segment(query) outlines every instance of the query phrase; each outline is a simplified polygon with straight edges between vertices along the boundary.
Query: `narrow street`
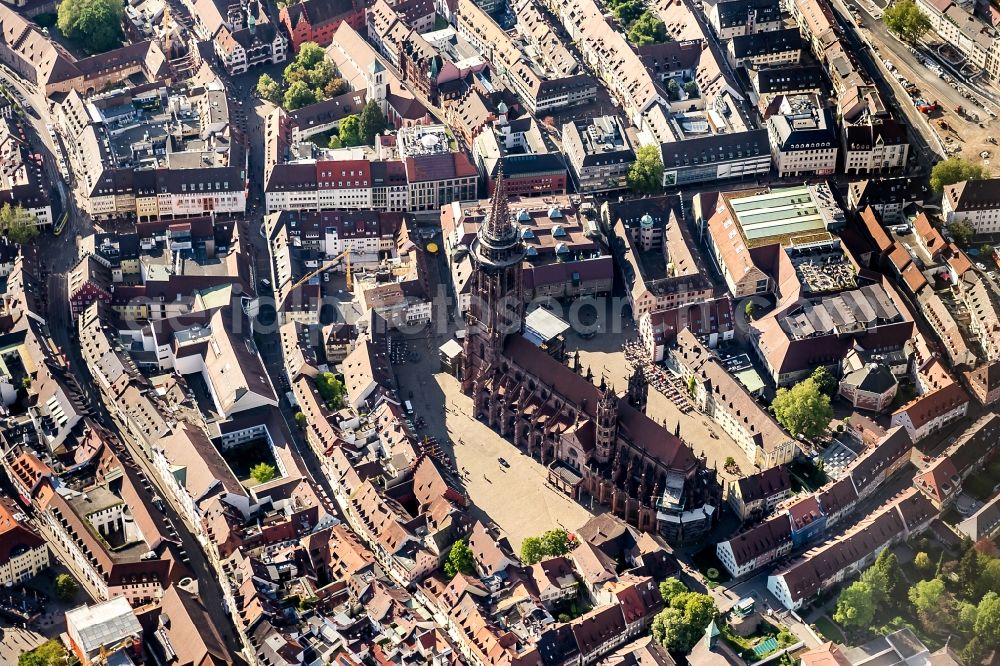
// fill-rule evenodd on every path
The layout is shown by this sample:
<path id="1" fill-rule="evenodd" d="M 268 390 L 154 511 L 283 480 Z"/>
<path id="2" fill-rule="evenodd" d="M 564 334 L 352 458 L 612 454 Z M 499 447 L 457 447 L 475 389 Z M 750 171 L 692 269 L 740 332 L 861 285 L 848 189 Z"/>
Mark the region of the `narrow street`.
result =
<path id="1" fill-rule="evenodd" d="M 117 441 L 110 442 L 125 465 L 125 471 L 136 481 L 145 505 L 150 508 L 159 529 L 178 541 L 189 559 L 188 566 L 199 586 L 199 591 L 210 614 L 228 646 L 238 652 L 240 643 L 225 608 L 225 603 L 218 577 L 192 530 L 172 504 L 172 495 L 159 486 L 159 479 L 148 460 L 119 423 L 110 414 L 100 399 L 88 370 L 71 335 L 76 325 L 71 319 L 66 293 L 66 279 L 63 273 L 52 273 L 49 278 L 49 296 L 48 329 L 53 341 L 62 351 L 71 370 L 84 392 L 96 420 L 118 436 Z M 152 499 L 157 495 L 166 501 L 162 512 L 156 509 Z"/>

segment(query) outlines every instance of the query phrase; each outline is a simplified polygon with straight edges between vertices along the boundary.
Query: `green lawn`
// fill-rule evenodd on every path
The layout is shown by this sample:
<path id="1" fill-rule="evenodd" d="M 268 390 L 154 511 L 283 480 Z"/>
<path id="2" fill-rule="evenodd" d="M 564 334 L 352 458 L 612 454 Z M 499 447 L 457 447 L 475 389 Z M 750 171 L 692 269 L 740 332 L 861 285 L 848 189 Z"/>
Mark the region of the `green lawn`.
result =
<path id="1" fill-rule="evenodd" d="M 840 628 L 828 616 L 824 615 L 816 620 L 815 625 L 816 631 L 826 640 L 842 644 L 846 643 L 844 635 Z"/>

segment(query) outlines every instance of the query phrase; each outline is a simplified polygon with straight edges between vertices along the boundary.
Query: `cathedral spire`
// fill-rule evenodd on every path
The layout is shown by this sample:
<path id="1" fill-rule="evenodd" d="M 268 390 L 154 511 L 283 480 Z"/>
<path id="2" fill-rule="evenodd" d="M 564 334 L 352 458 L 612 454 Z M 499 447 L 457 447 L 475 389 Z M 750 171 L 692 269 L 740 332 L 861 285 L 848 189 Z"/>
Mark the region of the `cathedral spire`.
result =
<path id="1" fill-rule="evenodd" d="M 499 160 L 494 190 L 490 203 L 490 209 L 486 220 L 483 226 L 483 236 L 487 239 L 495 242 L 508 240 L 515 232 L 510 212 L 508 191 L 503 172 L 503 161 Z"/>

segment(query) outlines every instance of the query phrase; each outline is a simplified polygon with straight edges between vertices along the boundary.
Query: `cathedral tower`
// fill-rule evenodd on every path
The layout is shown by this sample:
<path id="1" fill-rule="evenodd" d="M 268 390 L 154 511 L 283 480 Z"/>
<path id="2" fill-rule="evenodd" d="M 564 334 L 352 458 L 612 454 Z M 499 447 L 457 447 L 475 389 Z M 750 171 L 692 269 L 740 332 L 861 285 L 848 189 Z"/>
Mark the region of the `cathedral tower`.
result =
<path id="1" fill-rule="evenodd" d="M 522 266 L 525 250 L 513 222 L 501 162 L 489 211 L 470 247 L 470 255 L 473 267 L 470 307 L 467 311 L 462 386 L 465 393 L 473 389 L 473 383 L 484 373 L 497 365 L 507 335 L 521 333 L 523 326 L 524 301 L 523 297 Z"/>
<path id="2" fill-rule="evenodd" d="M 613 457 L 618 434 L 617 430 L 618 420 L 618 399 L 614 392 L 613 388 L 602 379 L 601 387 L 602 395 L 597 407 L 596 420 L 596 458 L 599 463 L 608 463 Z"/>

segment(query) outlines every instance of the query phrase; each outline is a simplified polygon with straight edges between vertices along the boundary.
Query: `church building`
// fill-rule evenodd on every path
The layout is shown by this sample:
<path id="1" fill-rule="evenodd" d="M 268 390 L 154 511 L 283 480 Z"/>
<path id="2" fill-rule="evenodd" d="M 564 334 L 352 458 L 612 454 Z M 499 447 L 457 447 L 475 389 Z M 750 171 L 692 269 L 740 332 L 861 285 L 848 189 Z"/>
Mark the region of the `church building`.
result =
<path id="1" fill-rule="evenodd" d="M 501 165 L 489 212 L 469 249 L 473 265 L 471 297 L 459 374 L 463 392 L 473 397 L 475 415 L 549 468 L 549 482 L 584 504 L 606 505 L 616 515 L 645 531 L 656 532 L 673 542 L 697 541 L 713 526 L 720 495 L 715 471 L 707 469 L 680 437 L 644 414 L 648 387 L 640 368 L 630 379 L 626 396 L 622 397 L 604 380 L 596 386 L 577 360 L 571 369 L 523 337 L 524 303 L 522 268 L 525 250 L 511 214 Z"/>

